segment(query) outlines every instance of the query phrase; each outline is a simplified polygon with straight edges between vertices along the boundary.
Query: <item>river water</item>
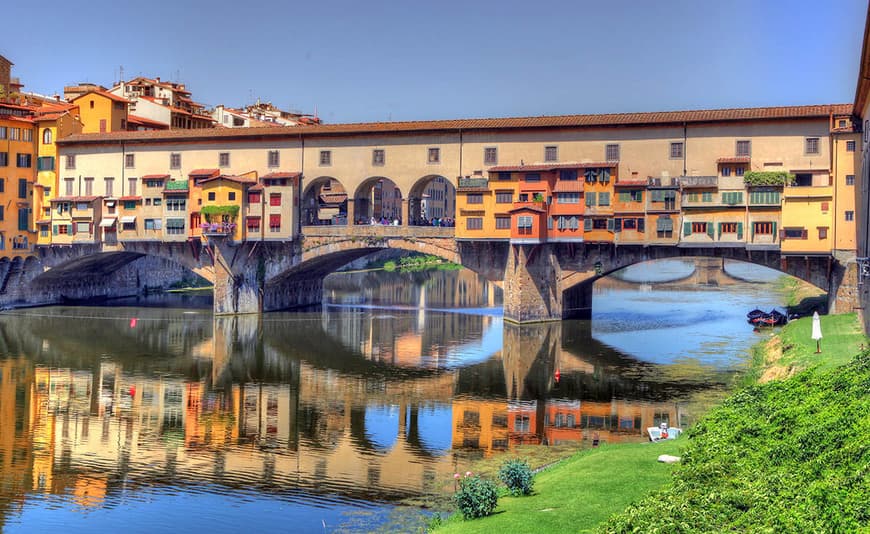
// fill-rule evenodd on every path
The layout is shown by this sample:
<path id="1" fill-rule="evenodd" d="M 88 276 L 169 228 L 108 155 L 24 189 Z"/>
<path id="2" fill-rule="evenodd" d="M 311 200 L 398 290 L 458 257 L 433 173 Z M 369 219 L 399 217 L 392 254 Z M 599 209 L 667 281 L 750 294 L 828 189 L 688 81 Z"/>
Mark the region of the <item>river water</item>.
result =
<path id="1" fill-rule="evenodd" d="M 670 260 L 635 266 L 596 284 L 592 320 L 515 327 L 502 321 L 500 289 L 465 270 L 410 273 L 369 272 L 334 275 L 326 283 L 327 304 L 319 311 L 269 314 L 262 317 L 213 318 L 206 297 L 157 297 L 105 307 L 51 307 L 0 313 L 0 531 L 145 532 L 202 529 L 213 532 L 337 532 L 388 528 L 408 531 L 420 518 L 398 502 L 436 492 L 472 459 L 501 454 L 521 444 L 588 446 L 593 438 L 610 443 L 645 440 L 644 429 L 666 421 L 673 426 L 689 424 L 699 415 L 689 401 L 694 395 L 725 388 L 744 362 L 746 349 L 760 338 L 744 320 L 747 310 L 777 306 L 771 271 L 735 264 Z"/>

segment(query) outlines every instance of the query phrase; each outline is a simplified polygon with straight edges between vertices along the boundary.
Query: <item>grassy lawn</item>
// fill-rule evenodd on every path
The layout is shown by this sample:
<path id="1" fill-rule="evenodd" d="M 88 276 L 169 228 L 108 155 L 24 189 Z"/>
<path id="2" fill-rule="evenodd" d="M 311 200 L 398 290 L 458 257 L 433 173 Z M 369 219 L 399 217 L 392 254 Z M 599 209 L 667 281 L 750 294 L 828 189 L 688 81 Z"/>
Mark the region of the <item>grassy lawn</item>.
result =
<path id="1" fill-rule="evenodd" d="M 816 355 L 816 342 L 811 338 L 812 328 L 812 317 L 806 317 L 790 322 L 780 333 L 782 348 L 782 363 L 795 365 L 800 368 L 819 366 L 825 369 L 843 365 L 850 360 L 867 345 L 867 338 L 863 333 L 856 313 L 820 316 L 823 337 L 821 341 L 821 353 Z"/>
<path id="2" fill-rule="evenodd" d="M 439 533 L 496 533 L 509 534 L 559 532 L 591 532 L 612 514 L 620 512 L 628 505 L 667 483 L 674 466 L 657 462 L 657 457 L 662 454 L 679 455 L 686 439 L 680 439 L 655 444 L 649 443 L 607 445 L 584 451 L 536 475 L 533 495 L 524 497 L 501 496 L 494 515 L 481 519 L 466 521 L 457 513 L 435 531 Z"/>

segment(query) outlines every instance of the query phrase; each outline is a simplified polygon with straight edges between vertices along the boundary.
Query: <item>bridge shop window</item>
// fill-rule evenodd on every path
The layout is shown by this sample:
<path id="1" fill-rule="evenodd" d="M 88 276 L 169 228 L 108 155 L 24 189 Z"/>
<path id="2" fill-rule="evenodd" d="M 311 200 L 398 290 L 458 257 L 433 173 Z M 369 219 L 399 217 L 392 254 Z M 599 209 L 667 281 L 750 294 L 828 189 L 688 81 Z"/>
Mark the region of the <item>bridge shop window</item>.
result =
<path id="1" fill-rule="evenodd" d="M 169 235 L 181 235 L 185 234 L 185 218 L 166 218 L 166 228 L 165 232 Z"/>
<path id="2" fill-rule="evenodd" d="M 509 172 L 498 172 L 497 179 L 500 181 L 507 181 L 511 180 L 511 173 Z"/>
<path id="3" fill-rule="evenodd" d="M 272 214 L 269 216 L 270 232 L 281 232 L 281 214 Z"/>
<path id="4" fill-rule="evenodd" d="M 497 204 L 513 203 L 513 191 L 496 191 L 495 199 Z"/>
<path id="5" fill-rule="evenodd" d="M 636 219 L 631 218 L 627 218 L 622 220 L 622 229 L 625 230 L 636 230 L 637 226 Z"/>
<path id="6" fill-rule="evenodd" d="M 466 200 L 467 204 L 483 204 L 483 197 L 482 193 L 468 193 L 466 196 Z"/>
<path id="7" fill-rule="evenodd" d="M 213 192 L 208 192 L 208 196 L 207 197 L 209 201 L 215 201 L 216 199 L 216 192 L 212 191 Z"/>
<path id="8" fill-rule="evenodd" d="M 517 230 L 520 235 L 528 235 L 532 234 L 533 220 L 531 216 L 517 216 Z"/>
<path id="9" fill-rule="evenodd" d="M 321 150 L 319 154 L 319 166 L 330 166 L 332 161 L 331 154 L 331 150 Z"/>
<path id="10" fill-rule="evenodd" d="M 848 186 L 854 186 L 855 180 L 855 175 L 846 175 L 845 180 L 845 184 Z"/>
<path id="11" fill-rule="evenodd" d="M 856 142 L 854 141 L 847 141 L 846 144 L 846 151 L 849 152 L 855 152 L 856 148 Z"/>
<path id="12" fill-rule="evenodd" d="M 753 235 L 772 235 L 775 231 L 776 222 L 753 222 Z"/>
<path id="13" fill-rule="evenodd" d="M 818 240 L 827 239 L 828 233 L 828 227 L 817 227 L 818 233 Z"/>
<path id="14" fill-rule="evenodd" d="M 4 167 L 8 166 L 8 152 L 0 152 L 0 167 Z"/>
<path id="15" fill-rule="evenodd" d="M 738 223 L 734 222 L 728 222 L 726 223 L 720 223 L 720 234 L 728 233 L 731 234 L 736 234 L 738 229 Z"/>
<path id="16" fill-rule="evenodd" d="M 658 238 L 669 238 L 673 237 L 673 221 L 670 217 L 664 216 L 666 217 L 659 217 L 656 222 L 656 230 Z"/>
<path id="17" fill-rule="evenodd" d="M 503 230 L 511 228 L 511 218 L 508 216 L 495 216 L 495 225 L 496 229 Z"/>
<path id="18" fill-rule="evenodd" d="M 385 165 L 385 149 L 373 149 L 372 154 L 372 165 L 377 166 L 381 166 Z"/>
<path id="19" fill-rule="evenodd" d="M 575 230 L 579 229 L 579 217 L 575 216 L 559 216 L 557 222 L 557 228 L 560 230 Z"/>
<path id="20" fill-rule="evenodd" d="M 466 219 L 467 230 L 483 230 L 483 217 L 470 217 Z"/>
<path id="21" fill-rule="evenodd" d="M 484 165 L 497 165 L 497 147 L 484 147 Z"/>
<path id="22" fill-rule="evenodd" d="M 578 178 L 578 171 L 575 169 L 565 169 L 561 170 L 560 169 L 559 178 L 562 181 L 576 181 Z"/>
<path id="23" fill-rule="evenodd" d="M 259 233 L 261 225 L 261 218 L 257 216 L 258 217 L 247 217 L 246 222 L 247 231 L 250 233 Z"/>
<path id="24" fill-rule="evenodd" d="M 524 181 L 527 182 L 540 182 L 541 180 L 541 175 L 538 173 L 526 173 L 524 176 Z"/>
<path id="25" fill-rule="evenodd" d="M 558 204 L 580 204 L 580 192 L 568 192 L 566 193 L 556 193 L 556 199 Z"/>

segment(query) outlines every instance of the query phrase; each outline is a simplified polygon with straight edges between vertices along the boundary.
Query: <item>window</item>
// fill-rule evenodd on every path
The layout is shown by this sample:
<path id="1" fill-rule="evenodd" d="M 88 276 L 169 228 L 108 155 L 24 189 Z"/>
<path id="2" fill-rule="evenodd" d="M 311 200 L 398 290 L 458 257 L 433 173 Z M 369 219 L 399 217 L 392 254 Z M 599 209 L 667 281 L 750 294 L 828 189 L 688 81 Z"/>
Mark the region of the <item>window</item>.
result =
<path id="1" fill-rule="evenodd" d="M 484 165 L 497 165 L 497 147 L 485 147 L 484 150 Z"/>
<path id="2" fill-rule="evenodd" d="M 166 229 L 165 233 L 169 235 L 181 235 L 185 234 L 185 218 L 166 218 Z"/>
<path id="3" fill-rule="evenodd" d="M 127 200 L 129 201 L 124 201 L 123 206 L 124 210 L 135 210 L 136 208 L 136 201 L 134 200 Z"/>
<path id="4" fill-rule="evenodd" d="M 27 199 L 27 179 L 20 178 L 18 184 L 18 199 Z"/>
<path id="5" fill-rule="evenodd" d="M 527 193 L 520 193 L 518 196 L 518 201 L 521 202 L 528 202 L 529 196 L 529 194 Z"/>
<path id="6" fill-rule="evenodd" d="M 511 218 L 508 216 L 496 216 L 495 221 L 495 229 L 511 229 L 511 222 L 510 224 Z"/>
<path id="7" fill-rule="evenodd" d="M 208 193 L 207 197 L 209 201 L 215 201 L 216 199 L 216 192 L 211 191 L 213 192 L 208 192 Z"/>
<path id="8" fill-rule="evenodd" d="M 65 196 L 71 196 L 73 195 L 74 187 L 74 182 L 75 178 L 68 177 L 64 179 L 65 187 Z"/>
<path id="9" fill-rule="evenodd" d="M 855 152 L 856 148 L 856 142 L 854 141 L 847 141 L 846 144 L 846 151 L 849 152 Z"/>
<path id="10" fill-rule="evenodd" d="M 129 178 L 128 179 L 128 190 L 127 194 L 130 196 L 135 196 L 137 193 L 137 182 L 138 182 L 137 178 L 133 177 Z"/>
<path id="11" fill-rule="evenodd" d="M 701 198 L 702 202 L 707 202 L 709 203 L 713 201 L 713 193 L 708 191 L 709 192 L 702 192 L 701 194 Z"/>
<path id="12" fill-rule="evenodd" d="M 3 126 L 0 126 L 0 140 L 8 138 L 7 137 L 7 127 Z"/>
<path id="13" fill-rule="evenodd" d="M 736 145 L 735 155 L 738 157 L 749 157 L 751 154 L 751 141 L 747 140 L 737 140 Z"/>
<path id="14" fill-rule="evenodd" d="M 144 228 L 147 232 L 147 230 L 158 230 L 162 229 L 162 219 L 144 219 Z"/>
<path id="15" fill-rule="evenodd" d="M 236 193 L 231 191 L 232 192 L 228 192 L 228 201 L 235 201 L 236 197 Z"/>
<path id="16" fill-rule="evenodd" d="M 544 160 L 547 162 L 554 162 L 558 161 L 558 146 L 545 146 L 544 155 Z"/>
<path id="17" fill-rule="evenodd" d="M 524 181 L 527 182 L 539 182 L 541 181 L 541 177 L 539 173 L 526 173 L 524 176 Z"/>
<path id="18" fill-rule="evenodd" d="M 105 186 L 105 195 L 108 197 L 113 197 L 114 179 L 113 177 L 106 177 L 104 178 Z"/>
<path id="19" fill-rule="evenodd" d="M 482 193 L 468 193 L 466 200 L 467 204 L 483 204 L 483 197 Z"/>
<path id="20" fill-rule="evenodd" d="M 497 191 L 495 196 L 496 204 L 512 203 L 513 199 L 513 193 L 509 191 Z"/>
<path id="21" fill-rule="evenodd" d="M 796 173 L 793 185 L 801 187 L 808 187 L 813 185 L 813 175 L 809 173 Z"/>
<path id="22" fill-rule="evenodd" d="M 229 167 L 230 165 L 230 153 L 228 152 L 220 152 L 219 155 L 219 167 Z"/>
<path id="23" fill-rule="evenodd" d="M 839 119 L 838 122 L 838 128 L 846 128 L 847 124 L 847 121 L 844 119 Z"/>
<path id="24" fill-rule="evenodd" d="M 134 168 L 135 166 L 135 154 L 125 154 L 125 168 Z"/>
<path id="25" fill-rule="evenodd" d="M 66 168 L 69 169 L 75 169 L 76 167 L 76 156 L 73 154 L 70 154 L 66 155 Z"/>
<path id="26" fill-rule="evenodd" d="M 580 204 L 580 192 L 569 192 L 567 193 L 557 193 L 556 198 L 557 203 L 562 204 Z"/>
<path id="27" fill-rule="evenodd" d="M 821 241 L 823 239 L 827 239 L 828 229 L 828 227 L 817 227 L 818 233 L 818 237 Z"/>
<path id="28" fill-rule="evenodd" d="M 728 222 L 726 223 L 720 223 L 720 234 L 725 233 L 737 233 L 738 226 L 736 222 Z"/>
<path id="29" fill-rule="evenodd" d="M 69 229 L 68 225 L 64 224 L 60 225 L 55 225 L 54 228 L 57 229 L 57 233 L 62 235 L 66 235 L 69 233 Z"/>
<path id="30" fill-rule="evenodd" d="M 0 193 L 6 192 L 5 191 L 5 179 L 1 178 L 0 179 Z"/>
<path id="31" fill-rule="evenodd" d="M 738 176 L 744 176 L 745 172 L 745 167 L 739 166 L 737 167 L 735 167 L 735 175 Z"/>
<path id="32" fill-rule="evenodd" d="M 170 169 L 181 169 L 181 153 L 170 153 Z"/>
<path id="33" fill-rule="evenodd" d="M 620 161 L 620 144 L 607 144 L 605 147 L 605 161 Z"/>
<path id="34" fill-rule="evenodd" d="M 608 192 L 600 192 L 598 195 L 598 205 L 601 206 L 610 206 L 610 193 Z"/>
<path id="35" fill-rule="evenodd" d="M 163 187 L 163 180 L 161 179 L 145 179 L 144 182 L 145 187 L 154 188 Z"/>
<path id="36" fill-rule="evenodd" d="M 791 228 L 786 228 L 784 229 L 781 237 L 788 239 L 807 239 L 807 231 L 803 228 L 793 227 Z"/>
<path id="37" fill-rule="evenodd" d="M 731 205 L 742 204 L 742 192 L 723 192 L 721 195 L 723 204 Z"/>
<path id="38" fill-rule="evenodd" d="M 54 171 L 55 157 L 45 156 L 47 157 L 37 157 L 37 171 Z"/>
<path id="39" fill-rule="evenodd" d="M 90 206 L 88 202 L 76 202 L 75 205 L 75 209 L 78 211 L 86 211 L 90 209 Z"/>
<path id="40" fill-rule="evenodd" d="M 247 217 L 246 221 L 246 225 L 248 232 L 256 233 L 260 233 L 261 222 L 261 218 L 257 216 L 258 217 Z"/>
<path id="41" fill-rule="evenodd" d="M 759 235 L 769 235 L 773 234 L 773 222 L 753 222 L 753 230 L 754 234 Z"/>
<path id="42" fill-rule="evenodd" d="M 33 130 L 31 129 L 23 129 L 22 132 L 22 141 L 27 142 L 32 142 L 33 140 Z"/>
<path id="43" fill-rule="evenodd" d="M 848 210 L 846 210 L 844 216 L 845 214 L 845 221 L 854 221 L 854 211 Z"/>
<path id="44" fill-rule="evenodd" d="M 76 222 L 75 232 L 78 233 L 82 233 L 89 234 L 90 232 L 90 223 L 88 222 L 83 222 L 79 221 L 81 222 Z"/>
<path id="45" fill-rule="evenodd" d="M 331 166 L 331 150 L 321 150 L 319 156 L 319 165 L 324 166 Z"/>
<path id="46" fill-rule="evenodd" d="M 42 139 L 42 143 L 45 144 L 52 144 L 53 139 L 52 132 L 49 128 L 45 128 L 43 131 Z"/>
<path id="47" fill-rule="evenodd" d="M 381 166 L 385 164 L 385 150 L 381 149 L 374 149 L 372 152 L 372 165 Z"/>
<path id="48" fill-rule="evenodd" d="M 559 179 L 562 181 L 576 181 L 578 178 L 578 171 L 575 169 L 564 169 L 559 171 Z"/>
<path id="49" fill-rule="evenodd" d="M 155 206 L 161 206 L 162 204 L 162 198 L 158 197 L 154 197 L 153 200 L 152 205 Z"/>
<path id="50" fill-rule="evenodd" d="M 498 175 L 498 180 L 501 181 L 507 181 L 511 180 L 511 173 L 509 172 L 499 172 Z"/>
<path id="51" fill-rule="evenodd" d="M 819 154 L 820 149 L 819 144 L 819 137 L 809 137 L 805 139 L 805 155 L 815 155 Z"/>
<path id="52" fill-rule="evenodd" d="M 100 119 L 99 124 L 99 132 L 104 134 L 107 130 L 107 120 L 105 119 Z"/>
<path id="53" fill-rule="evenodd" d="M 32 154 L 27 154 L 17 153 L 17 161 L 16 166 L 20 168 L 30 168 L 32 165 Z"/>
<path id="54" fill-rule="evenodd" d="M 731 172 L 731 168 L 727 166 L 723 166 L 721 170 L 721 174 L 723 177 L 730 176 Z"/>
<path id="55" fill-rule="evenodd" d="M 533 225 L 533 220 L 532 216 L 517 216 L 517 227 L 519 235 L 524 235 L 531 234 Z"/>
<path id="56" fill-rule="evenodd" d="M 855 175 L 846 175 L 845 181 L 847 186 L 854 186 L 855 179 Z"/>
<path id="57" fill-rule="evenodd" d="M 4 167 L 8 166 L 8 152 L 0 152 L 0 167 Z"/>
<path id="58" fill-rule="evenodd" d="M 261 202 L 261 193 L 259 192 L 249 192 L 248 195 L 248 204 L 260 204 Z"/>
<path id="59" fill-rule="evenodd" d="M 281 228 L 281 214 L 272 214 L 269 216 L 270 232 L 280 232 Z"/>
<path id="60" fill-rule="evenodd" d="M 279 151 L 275 150 L 270 150 L 272 151 L 268 151 L 268 167 L 275 168 L 280 166 L 280 156 Z"/>
<path id="61" fill-rule="evenodd" d="M 707 233 L 707 222 L 692 222 L 690 227 L 691 229 L 691 233 Z"/>
<path id="62" fill-rule="evenodd" d="M 597 205 L 597 192 L 585 192 L 585 205 L 588 207 L 593 207 Z"/>
<path id="63" fill-rule="evenodd" d="M 591 228 L 595 230 L 604 230 L 608 229 L 608 219 L 598 218 L 599 219 L 594 219 L 590 222 L 592 223 Z"/>
<path id="64" fill-rule="evenodd" d="M 821 211 L 824 212 L 828 212 L 829 210 L 829 202 L 821 202 Z"/>
<path id="65" fill-rule="evenodd" d="M 756 205 L 759 204 L 780 204 L 780 191 L 751 191 L 749 196 L 750 204 Z"/>
<path id="66" fill-rule="evenodd" d="M 575 230 L 579 229 L 579 222 L 580 218 L 577 216 L 559 216 L 557 219 L 557 228 L 560 230 Z"/>
<path id="67" fill-rule="evenodd" d="M 182 198 L 168 198 L 166 202 L 166 211 L 185 211 L 186 207 L 186 199 Z"/>
<path id="68" fill-rule="evenodd" d="M 470 217 L 466 219 L 467 226 L 467 230 L 482 230 L 483 226 L 483 217 Z"/>
<path id="69" fill-rule="evenodd" d="M 683 142 L 670 142 L 670 159 L 679 159 L 683 158 L 684 154 L 684 146 Z"/>
<path id="70" fill-rule="evenodd" d="M 87 196 L 92 196 L 93 194 L 93 184 L 94 178 L 92 177 L 85 177 L 84 180 L 84 195 Z"/>
<path id="71" fill-rule="evenodd" d="M 428 148 L 428 155 L 427 162 L 430 164 L 435 164 L 440 163 L 440 148 Z"/>
<path id="72" fill-rule="evenodd" d="M 20 139 L 20 128 L 10 128 L 9 131 L 9 139 L 15 141 Z"/>

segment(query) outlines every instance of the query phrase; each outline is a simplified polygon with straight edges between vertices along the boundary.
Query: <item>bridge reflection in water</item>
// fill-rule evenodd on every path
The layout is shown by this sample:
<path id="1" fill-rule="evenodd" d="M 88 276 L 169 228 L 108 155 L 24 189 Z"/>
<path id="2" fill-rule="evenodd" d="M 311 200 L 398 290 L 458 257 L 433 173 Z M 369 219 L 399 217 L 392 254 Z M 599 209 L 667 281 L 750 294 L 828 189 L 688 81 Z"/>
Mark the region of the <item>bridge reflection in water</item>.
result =
<path id="1" fill-rule="evenodd" d="M 122 498 L 135 500 L 138 489 L 192 487 L 202 491 L 248 490 L 312 501 L 335 498 L 390 500 L 423 494 L 450 477 L 465 455 L 490 454 L 523 443 L 583 443 L 596 433 L 604 441 L 643 440 L 642 428 L 666 421 L 677 425 L 683 416 L 680 402 L 687 393 L 725 380 L 724 372 L 709 368 L 695 378 L 670 379 L 660 366 L 641 363 L 593 339 L 588 321 L 519 326 L 504 324 L 499 316 L 407 311 L 374 312 L 328 307 L 323 313 L 225 317 L 160 309 L 46 308 L 0 316 L 0 471 L 0 520 L 29 500 L 54 494 L 82 506 L 105 506 Z"/>

